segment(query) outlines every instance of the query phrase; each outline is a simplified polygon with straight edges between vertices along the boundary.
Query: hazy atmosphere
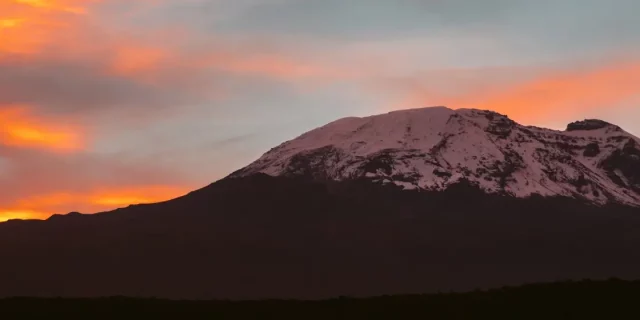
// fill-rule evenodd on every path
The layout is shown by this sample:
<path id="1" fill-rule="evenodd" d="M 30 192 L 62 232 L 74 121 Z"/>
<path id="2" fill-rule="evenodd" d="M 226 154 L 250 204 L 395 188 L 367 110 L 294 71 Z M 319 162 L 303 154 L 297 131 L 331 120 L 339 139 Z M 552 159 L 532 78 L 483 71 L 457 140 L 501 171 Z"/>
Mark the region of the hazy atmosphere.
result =
<path id="1" fill-rule="evenodd" d="M 136 203 L 167 200 L 206 185 L 248 164 L 271 148 L 306 131 L 341 117 L 370 115 L 399 109 L 443 105 L 453 108 L 493 109 L 521 123 L 563 130 L 569 122 L 593 117 L 617 124 L 637 136 L 640 130 L 640 0 L 293 0 L 0 0 L 0 212 L 0 221 L 16 218 L 45 218 L 54 213 L 103 211 Z"/>

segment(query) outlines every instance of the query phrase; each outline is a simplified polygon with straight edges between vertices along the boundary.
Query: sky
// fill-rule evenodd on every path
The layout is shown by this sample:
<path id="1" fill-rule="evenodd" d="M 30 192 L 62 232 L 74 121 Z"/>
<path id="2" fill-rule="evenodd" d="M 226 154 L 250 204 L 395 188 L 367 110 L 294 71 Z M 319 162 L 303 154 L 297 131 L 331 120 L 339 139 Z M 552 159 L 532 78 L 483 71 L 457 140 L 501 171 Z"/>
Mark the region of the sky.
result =
<path id="1" fill-rule="evenodd" d="M 401 109 L 432 106 L 488 109 L 500 112 L 523 124 L 562 129 L 570 122 L 594 117 L 614 123 L 637 135 L 640 130 L 640 0 L 155 0 L 0 0 L 0 219 L 42 219 L 56 213 L 104 211 L 133 204 L 167 200 L 207 185 L 252 162 L 271 148 L 306 131 L 345 116 L 364 116 Z"/>

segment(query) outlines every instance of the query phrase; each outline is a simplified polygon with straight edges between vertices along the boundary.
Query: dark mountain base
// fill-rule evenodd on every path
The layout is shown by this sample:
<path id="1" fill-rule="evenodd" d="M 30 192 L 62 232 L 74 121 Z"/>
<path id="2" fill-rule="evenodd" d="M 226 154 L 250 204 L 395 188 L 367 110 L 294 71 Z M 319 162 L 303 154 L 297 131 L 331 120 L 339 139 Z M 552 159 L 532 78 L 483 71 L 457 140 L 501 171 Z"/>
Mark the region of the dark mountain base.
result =
<path id="1" fill-rule="evenodd" d="M 19 298 L 0 300 L 0 315 L 3 319 L 44 318 L 112 319 L 117 318 L 136 319 L 158 316 L 162 318 L 189 319 L 297 319 L 346 319 L 350 320 L 367 319 L 524 319 L 580 319 L 630 319 L 640 317 L 640 311 L 637 307 L 637 298 L 640 294 L 640 282 L 627 282 L 616 280 L 610 280 L 605 282 L 594 282 L 590 281 L 527 285 L 522 287 L 454 294 L 390 296 L 362 299 L 344 298 L 313 302 L 297 301 L 271 301 L 235 302 L 213 301 L 176 301 L 149 299 L 112 298 L 92 299 L 45 299 Z"/>
<path id="2" fill-rule="evenodd" d="M 77 297 L 119 296 L 188 299 L 254 299 L 277 298 L 318 299 L 340 296 L 369 296 L 467 290 L 570 279 L 640 278 L 640 209 L 625 207 L 594 207 L 575 200 L 542 198 L 518 199 L 502 196 L 489 196 L 469 186 L 459 185 L 441 193 L 410 192 L 361 181 L 342 183 L 323 183 L 258 175 L 245 178 L 223 180 L 179 199 L 160 204 L 137 206 L 102 214 L 58 216 L 46 221 L 17 221 L 0 224 L 0 296 Z"/>

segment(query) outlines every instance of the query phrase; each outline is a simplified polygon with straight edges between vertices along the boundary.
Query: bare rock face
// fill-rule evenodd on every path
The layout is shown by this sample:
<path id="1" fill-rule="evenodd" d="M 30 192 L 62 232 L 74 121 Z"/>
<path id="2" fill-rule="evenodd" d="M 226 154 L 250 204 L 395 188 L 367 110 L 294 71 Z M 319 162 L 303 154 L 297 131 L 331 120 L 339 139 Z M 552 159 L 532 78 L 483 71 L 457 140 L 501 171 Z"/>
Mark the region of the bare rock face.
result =
<path id="1" fill-rule="evenodd" d="M 583 121 L 579 121 L 571 123 L 567 127 L 567 131 L 585 131 L 596 130 L 608 127 L 618 127 L 602 120 L 594 119 L 587 119 Z"/>
<path id="2" fill-rule="evenodd" d="M 598 143 L 596 142 L 592 142 L 594 143 L 591 143 L 586 146 L 584 151 L 583 154 L 586 157 L 594 157 L 600 154 L 600 148 Z"/>
<path id="3" fill-rule="evenodd" d="M 607 158 L 602 161 L 601 166 L 607 173 L 611 180 L 623 188 L 628 188 L 636 192 L 640 192 L 640 150 L 638 147 L 638 143 L 636 140 L 629 138 L 622 148 L 613 151 Z"/>
<path id="4" fill-rule="evenodd" d="M 600 205 L 612 203 L 640 206 L 640 153 L 639 140 L 619 127 L 601 120 L 588 120 L 571 123 L 565 132 L 520 125 L 506 116 L 492 111 L 467 109 L 453 110 L 441 107 L 398 111 L 364 118 L 344 118 L 306 133 L 273 149 L 251 165 L 231 175 L 237 177 L 260 173 L 276 176 L 310 176 L 324 180 L 343 181 L 363 178 L 379 184 L 393 184 L 408 190 L 442 191 L 463 180 L 487 192 L 525 198 L 534 195 L 576 198 Z"/>
<path id="5" fill-rule="evenodd" d="M 517 125 L 514 121 L 503 115 L 494 112 L 486 111 L 483 115 L 490 121 L 485 131 L 492 134 L 497 137 L 506 138 L 510 135 L 512 131 Z"/>

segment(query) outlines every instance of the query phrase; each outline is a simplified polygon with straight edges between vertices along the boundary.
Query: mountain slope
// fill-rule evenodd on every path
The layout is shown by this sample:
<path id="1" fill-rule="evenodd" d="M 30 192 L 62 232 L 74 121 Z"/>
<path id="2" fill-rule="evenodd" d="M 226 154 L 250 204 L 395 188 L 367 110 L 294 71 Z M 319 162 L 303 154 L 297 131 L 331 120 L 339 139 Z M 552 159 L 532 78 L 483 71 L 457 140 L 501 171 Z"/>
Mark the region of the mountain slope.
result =
<path id="1" fill-rule="evenodd" d="M 309 132 L 270 151 L 257 161 L 231 176 L 245 176 L 260 172 L 276 176 L 289 176 L 308 175 L 319 179 L 342 180 L 366 178 L 376 182 L 396 184 L 407 189 L 442 190 L 463 180 L 467 181 L 490 193 L 501 193 L 519 197 L 526 197 L 535 194 L 546 196 L 564 196 L 582 199 L 598 204 L 613 202 L 640 206 L 640 140 L 616 126 L 599 120 L 590 120 L 570 124 L 566 132 L 519 125 L 505 116 L 489 111 L 465 109 L 459 110 L 438 107 L 398 111 L 365 118 L 345 118 Z"/>
<path id="2" fill-rule="evenodd" d="M 640 210 L 629 207 L 611 206 L 597 207 L 567 198 L 535 198 L 525 199 L 485 194 L 470 186 L 458 185 L 441 192 L 408 192 L 394 186 L 382 186 L 363 181 L 325 183 L 260 175 L 223 180 L 179 199 L 160 204 L 136 206 L 102 214 L 58 216 L 46 221 L 16 221 L 0 224 L 0 296 L 43 296 L 84 297 L 117 295 L 184 299 L 210 299 L 317 298 L 415 293 L 497 287 L 524 283 L 570 279 L 640 278 Z"/>

